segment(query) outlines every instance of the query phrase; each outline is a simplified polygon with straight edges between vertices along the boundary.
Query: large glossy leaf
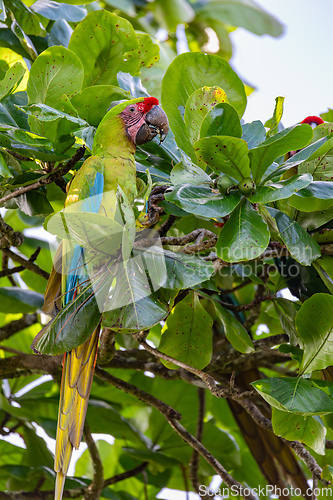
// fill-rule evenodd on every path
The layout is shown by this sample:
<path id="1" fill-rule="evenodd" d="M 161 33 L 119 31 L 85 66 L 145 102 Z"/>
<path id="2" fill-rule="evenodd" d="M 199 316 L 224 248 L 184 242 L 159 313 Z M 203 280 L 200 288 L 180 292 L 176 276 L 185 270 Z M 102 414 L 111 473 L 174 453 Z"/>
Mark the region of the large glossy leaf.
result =
<path id="1" fill-rule="evenodd" d="M 26 70 L 19 61 L 12 66 L 8 69 L 4 77 L 0 82 L 0 101 L 6 97 L 11 93 L 15 91 L 22 79 L 24 75 Z"/>
<path id="2" fill-rule="evenodd" d="M 49 140 L 19 128 L 7 125 L 0 125 L 0 145 L 20 153 L 29 157 L 36 158 L 46 161 L 54 161 L 58 159 L 62 159 L 63 157 L 54 154 L 54 150 L 52 142 Z"/>
<path id="3" fill-rule="evenodd" d="M 301 175 L 296 175 L 286 180 L 273 183 L 271 182 L 257 188 L 255 194 L 248 199 L 253 203 L 263 203 L 263 204 L 291 197 L 295 193 L 310 185 L 313 177 L 309 174 L 303 174 Z"/>
<path id="4" fill-rule="evenodd" d="M 245 260 L 251 260 L 259 256 L 267 248 L 270 237 L 268 227 L 259 214 L 255 211 L 247 200 L 243 199 L 241 203 L 237 206 L 231 214 L 229 219 L 221 230 L 216 246 L 217 255 L 223 260 L 229 262 L 239 262 Z"/>
<path id="5" fill-rule="evenodd" d="M 32 348 L 39 353 L 56 355 L 64 353 L 84 343 L 93 332 L 100 322 L 102 313 L 99 308 L 91 285 L 89 285 L 70 302 L 65 306 L 61 310 L 39 333 L 33 341 Z"/>
<path id="6" fill-rule="evenodd" d="M 129 72 L 132 74 L 137 74 L 140 63 L 137 53 L 139 49 L 138 39 L 131 24 L 126 20 L 116 15 L 105 10 L 91 11 L 80 24 L 78 24 L 71 38 L 69 45 L 69 49 L 75 53 L 81 61 L 84 69 L 84 87 L 95 85 L 117 85 L 117 71 Z"/>
<path id="7" fill-rule="evenodd" d="M 176 31 L 177 26 L 181 23 L 188 23 L 192 21 L 195 15 L 195 13 L 191 5 L 185 0 L 170 0 L 167 4 L 162 0 L 156 0 L 153 5 L 152 8 L 154 11 L 156 17 L 163 28 L 170 32 Z"/>
<path id="8" fill-rule="evenodd" d="M 258 35 L 268 34 L 275 37 L 280 36 L 283 32 L 283 26 L 279 21 L 266 11 L 262 7 L 252 0 L 240 0 L 236 2 L 231 2 L 227 0 L 212 0 L 198 9 L 198 15 L 204 15 L 213 19 L 220 19 L 222 22 L 233 26 L 242 27 Z"/>
<path id="9" fill-rule="evenodd" d="M 233 314 L 216 301 L 214 304 L 224 327 L 224 331 L 225 335 L 233 347 L 240 352 L 245 353 L 249 353 L 254 351 L 253 343 L 248 333 L 243 326 L 235 317 Z"/>
<path id="10" fill-rule="evenodd" d="M 251 168 L 254 179 L 256 183 L 259 183 L 265 172 L 277 157 L 283 155 L 289 151 L 303 148 L 309 143 L 312 138 L 313 134 L 311 127 L 307 124 L 303 124 L 285 129 L 269 138 L 257 147 L 250 150 L 249 155 L 251 163 Z"/>
<path id="11" fill-rule="evenodd" d="M 184 120 L 188 138 L 193 145 L 200 137 L 200 129 L 203 121 L 206 116 L 217 104 L 225 102 L 227 99 L 226 93 L 219 87 L 203 87 L 193 92 L 188 99 L 186 103 L 184 116 Z"/>
<path id="12" fill-rule="evenodd" d="M 218 191 L 206 186 L 194 186 L 186 183 L 185 185 L 175 186 L 172 192 L 165 193 L 165 199 L 175 204 L 187 212 L 200 216 L 208 218 L 215 218 L 222 217 L 232 212 L 239 203 L 241 199 L 241 195 L 238 191 L 225 195 L 221 195 Z"/>
<path id="13" fill-rule="evenodd" d="M 320 247 L 317 243 L 299 224 L 284 213 L 278 210 L 271 208 L 267 208 L 270 216 L 274 218 L 278 232 L 278 235 L 286 246 L 291 255 L 293 256 L 296 261 L 303 265 L 308 266 L 321 255 Z"/>
<path id="14" fill-rule="evenodd" d="M 71 51 L 61 46 L 53 46 L 41 53 L 37 58 L 31 68 L 27 88 L 29 103 L 43 103 L 53 107 L 58 108 L 58 103 L 64 94 L 70 97 L 81 90 L 83 79 L 83 68 L 81 63 L 77 56 Z"/>
<path id="15" fill-rule="evenodd" d="M 156 286 L 174 290 L 185 289 L 192 287 L 209 279 L 214 272 L 214 268 L 212 264 L 206 262 L 198 257 L 181 253 L 162 249 L 159 245 L 155 245 L 140 253 L 145 264 L 145 267 L 148 271 L 150 279 Z"/>
<path id="16" fill-rule="evenodd" d="M 199 89 L 204 86 L 214 86 L 218 83 L 226 93 L 230 104 L 234 106 L 240 116 L 243 114 L 246 104 L 246 99 L 244 86 L 239 78 L 226 61 L 215 55 L 209 55 L 197 52 L 183 53 L 175 58 L 168 68 L 162 82 L 162 106 L 168 116 L 171 128 L 175 136 L 178 146 L 186 152 L 189 148 L 189 144 L 185 126 L 182 115 L 185 110 L 186 103 L 189 97 L 194 91 Z"/>
<path id="17" fill-rule="evenodd" d="M 129 96 L 127 92 L 113 85 L 94 85 L 86 88 L 72 97 L 71 102 L 77 111 L 79 116 L 93 126 L 97 127 L 101 120 L 108 110 L 113 101 L 128 99 Z"/>
<path id="18" fill-rule="evenodd" d="M 43 295 L 30 290 L 25 290 L 19 287 L 0 287 L 0 311 L 7 313 L 27 313 L 32 312 L 41 307 L 44 301 Z"/>
<path id="19" fill-rule="evenodd" d="M 243 135 L 240 137 L 247 142 L 249 150 L 256 147 L 261 143 L 265 141 L 266 137 L 266 133 L 265 128 L 261 121 L 256 120 L 250 123 L 247 123 L 242 126 Z"/>
<path id="20" fill-rule="evenodd" d="M 301 189 L 293 196 L 289 199 L 289 204 L 299 210 L 306 212 L 311 212 L 316 211 L 325 210 L 333 206 L 333 182 L 314 181 L 306 187 Z"/>
<path id="21" fill-rule="evenodd" d="M 333 295 L 333 259 L 331 255 L 327 255 L 323 254 L 320 258 L 313 262 L 313 266 L 316 270 L 330 292 Z"/>
<path id="22" fill-rule="evenodd" d="M 333 388 L 331 383 L 319 380 L 313 381 L 309 379 L 294 377 L 285 377 L 283 378 L 271 378 L 257 381 L 251 383 L 254 387 L 267 402 L 275 408 L 296 414 L 305 415 L 321 415 L 333 412 L 333 400 L 332 396 L 325 393 L 329 387 Z"/>
<path id="23" fill-rule="evenodd" d="M 205 162 L 214 172 L 226 174 L 240 181 L 244 178 L 249 177 L 251 173 L 250 170 L 249 151 L 246 142 L 242 139 L 236 137 L 220 136 L 213 136 L 211 137 L 203 138 L 196 142 L 194 145 L 195 152 L 199 160 Z"/>
<path id="24" fill-rule="evenodd" d="M 304 418 L 304 415 L 297 415 L 273 408 L 272 413 L 272 422 L 274 433 L 279 436 L 281 436 L 286 439 L 292 441 L 296 440 L 307 445 L 317 453 L 323 455 L 325 454 L 325 441 L 326 429 L 318 419 L 311 416 Z"/>
<path id="25" fill-rule="evenodd" d="M 332 134 L 329 134 L 324 137 L 319 139 L 311 145 L 314 147 L 320 145 L 309 158 L 305 162 L 300 165 L 298 169 L 299 173 L 308 172 L 312 174 L 315 181 L 333 181 L 333 139 Z"/>
<path id="26" fill-rule="evenodd" d="M 76 127 L 84 127 L 88 126 L 88 123 L 80 118 L 69 114 L 42 103 L 32 104 L 21 108 L 29 115 L 38 118 L 39 121 L 46 122 L 51 122 L 62 118 L 62 124 L 66 120 L 74 123 Z"/>
<path id="27" fill-rule="evenodd" d="M 242 137 L 242 129 L 238 114 L 234 107 L 225 102 L 224 103 L 216 104 L 208 113 L 202 122 L 200 133 L 200 137 L 223 136 Z"/>
<path id="28" fill-rule="evenodd" d="M 180 302 L 175 307 L 170 314 L 162 331 L 162 335 L 159 347 L 160 351 L 180 361 L 187 363 L 195 368 L 202 369 L 209 364 L 212 353 L 212 326 L 213 322 L 211 318 L 201 305 L 198 297 L 195 292 L 191 292 Z M 169 368 L 178 369 L 177 365 L 168 362 L 162 359 L 163 364 Z"/>
<path id="29" fill-rule="evenodd" d="M 51 0 L 37 0 L 31 7 L 32 11 L 48 19 L 55 21 L 63 19 L 69 22 L 78 22 L 82 20 L 86 16 L 87 12 L 85 8 L 81 6 L 75 6 L 63 3 L 59 3 L 55 1 Z"/>
<path id="30" fill-rule="evenodd" d="M 300 368 L 301 373 L 308 373 L 314 370 L 324 369 L 332 364 L 333 334 L 333 320 L 332 316 L 333 300 L 333 296 L 328 294 L 317 293 L 304 302 L 296 317 L 296 325 L 298 333 L 303 343 L 304 352 L 302 362 Z"/>
<path id="31" fill-rule="evenodd" d="M 190 159 L 184 155 L 181 162 L 176 164 L 173 168 L 170 174 L 170 179 L 173 185 L 182 184 L 188 184 L 197 186 L 205 184 L 212 185 L 212 180 L 210 176 L 203 170 L 199 167 L 190 161 Z"/>
<path id="32" fill-rule="evenodd" d="M 17 22 L 21 30 L 28 35 L 45 36 L 45 31 L 38 15 L 37 15 L 31 10 L 20 0 L 9 0 L 7 5 L 12 11 Z"/>

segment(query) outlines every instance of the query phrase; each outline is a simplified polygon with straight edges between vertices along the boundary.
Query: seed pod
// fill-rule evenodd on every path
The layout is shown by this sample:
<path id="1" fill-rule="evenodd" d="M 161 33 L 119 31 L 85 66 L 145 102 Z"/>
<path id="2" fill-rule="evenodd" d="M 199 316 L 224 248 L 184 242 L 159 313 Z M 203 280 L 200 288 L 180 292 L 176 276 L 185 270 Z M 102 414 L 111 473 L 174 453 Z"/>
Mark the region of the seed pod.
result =
<path id="1" fill-rule="evenodd" d="M 235 185 L 234 181 L 227 175 L 222 175 L 215 179 L 215 183 L 216 187 L 222 195 L 224 195 L 228 193 L 229 189 Z"/>
<path id="2" fill-rule="evenodd" d="M 239 190 L 244 196 L 248 197 L 254 194 L 256 189 L 256 185 L 253 180 L 252 178 L 248 177 L 246 178 L 244 178 L 237 186 Z"/>

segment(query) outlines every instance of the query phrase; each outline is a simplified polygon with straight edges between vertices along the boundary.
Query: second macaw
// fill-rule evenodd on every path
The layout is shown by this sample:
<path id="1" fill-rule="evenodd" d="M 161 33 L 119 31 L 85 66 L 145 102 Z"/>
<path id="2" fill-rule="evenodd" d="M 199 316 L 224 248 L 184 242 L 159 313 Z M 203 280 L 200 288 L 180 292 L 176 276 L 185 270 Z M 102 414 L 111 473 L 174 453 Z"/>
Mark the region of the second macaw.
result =
<path id="1" fill-rule="evenodd" d="M 119 104 L 109 110 L 99 125 L 95 135 L 91 155 L 77 172 L 69 187 L 65 203 L 66 208 L 77 202 L 82 212 L 91 212 L 114 218 L 114 208 L 107 203 L 108 198 L 103 196 L 107 192 L 116 192 L 119 186 L 131 204 L 137 195 L 136 184 L 136 168 L 134 156 L 136 146 L 149 142 L 158 134 L 163 141 L 168 131 L 168 120 L 155 97 L 145 97 Z M 100 326 L 91 330 L 91 335 L 83 344 L 64 354 L 62 379 L 61 384 L 55 458 L 55 470 L 57 474 L 55 493 L 55 500 L 62 500 L 64 484 L 73 449 L 79 447 L 82 435 L 97 355 Z M 80 291 L 80 286 L 87 277 L 82 271 L 84 264 L 84 249 L 76 244 L 73 251 L 69 252 L 65 240 L 60 251 L 62 255 L 62 272 L 53 269 L 47 286 L 43 311 L 48 314 L 56 312 L 73 300 Z"/>

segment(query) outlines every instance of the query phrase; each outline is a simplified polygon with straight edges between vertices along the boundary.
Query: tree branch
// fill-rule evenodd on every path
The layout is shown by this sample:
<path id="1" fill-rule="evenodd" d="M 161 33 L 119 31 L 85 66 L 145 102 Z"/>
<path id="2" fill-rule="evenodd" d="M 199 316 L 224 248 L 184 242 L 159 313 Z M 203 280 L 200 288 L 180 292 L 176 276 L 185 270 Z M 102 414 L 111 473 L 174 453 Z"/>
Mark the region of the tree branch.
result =
<path id="1" fill-rule="evenodd" d="M 205 412 L 205 390 L 201 388 L 198 388 L 198 399 L 199 403 L 197 424 L 196 431 L 196 439 L 200 442 L 202 442 L 203 428 Z M 198 472 L 200 455 L 197 450 L 193 450 L 193 451 L 189 466 L 189 477 L 191 481 L 193 488 L 198 493 L 201 491 L 199 490 L 200 482 L 198 476 Z"/>
<path id="2" fill-rule="evenodd" d="M 23 235 L 19 232 L 14 231 L 14 229 L 4 221 L 1 215 L 0 216 L 0 248 L 4 248 L 10 246 L 18 247 L 23 243 L 23 239 L 24 239 Z"/>
<path id="3" fill-rule="evenodd" d="M 17 262 L 25 269 L 27 269 L 41 276 L 47 280 L 48 280 L 49 276 L 49 273 L 40 268 L 40 267 L 33 262 L 29 260 L 25 259 L 18 254 L 14 252 L 8 248 L 2 248 L 2 252 L 12 259 L 13 261 Z"/>
<path id="4" fill-rule="evenodd" d="M 0 328 L 0 342 L 10 337 L 21 330 L 30 326 L 33 324 L 37 323 L 38 318 L 36 313 L 31 314 L 24 314 L 21 319 L 11 321 L 11 322 Z"/>
<path id="5" fill-rule="evenodd" d="M 83 156 L 85 151 L 85 147 L 81 146 L 76 152 L 72 158 L 64 165 L 60 164 L 57 169 L 53 172 L 49 174 L 43 176 L 37 181 L 29 185 L 19 188 L 11 193 L 6 195 L 0 199 L 0 206 L 4 204 L 7 201 L 11 199 L 38 188 L 52 183 L 56 181 L 61 178 L 68 173 Z"/>
<path id="6" fill-rule="evenodd" d="M 104 485 L 104 471 L 102 462 L 95 442 L 92 436 L 87 420 L 84 425 L 83 436 L 84 434 L 84 439 L 88 447 L 88 449 L 92 462 L 94 471 L 92 483 L 88 487 L 86 492 L 82 500 L 98 500 L 103 489 Z"/>

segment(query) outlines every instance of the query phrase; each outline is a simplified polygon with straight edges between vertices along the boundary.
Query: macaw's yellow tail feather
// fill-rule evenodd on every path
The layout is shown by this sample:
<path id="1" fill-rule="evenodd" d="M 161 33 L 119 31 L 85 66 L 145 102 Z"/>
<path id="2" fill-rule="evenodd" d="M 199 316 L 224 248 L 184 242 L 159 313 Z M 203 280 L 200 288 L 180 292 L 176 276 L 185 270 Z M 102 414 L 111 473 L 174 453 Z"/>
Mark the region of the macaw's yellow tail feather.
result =
<path id="1" fill-rule="evenodd" d="M 89 396 L 96 362 L 99 331 L 99 326 L 85 343 L 69 352 L 64 355 L 63 372 L 61 385 L 55 458 L 55 470 L 57 473 L 57 478 L 55 490 L 55 500 L 61 500 L 66 476 L 68 469 L 73 449 L 79 447 L 83 431 Z"/>

